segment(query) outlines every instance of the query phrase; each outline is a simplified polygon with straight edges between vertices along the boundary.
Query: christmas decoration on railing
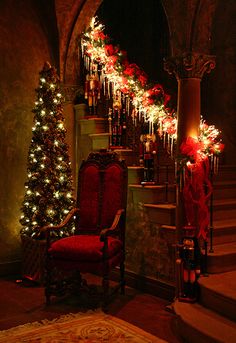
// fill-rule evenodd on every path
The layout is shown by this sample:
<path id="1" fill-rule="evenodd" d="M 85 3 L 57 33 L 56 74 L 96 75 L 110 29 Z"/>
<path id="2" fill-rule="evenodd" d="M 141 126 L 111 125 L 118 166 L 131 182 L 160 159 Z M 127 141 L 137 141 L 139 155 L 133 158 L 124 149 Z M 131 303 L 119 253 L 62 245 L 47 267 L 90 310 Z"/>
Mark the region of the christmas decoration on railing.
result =
<path id="1" fill-rule="evenodd" d="M 166 107 L 171 96 L 165 94 L 163 87 L 159 84 L 150 86 L 147 82 L 148 78 L 145 72 L 138 67 L 135 63 L 129 63 L 126 52 L 121 50 L 117 46 L 113 46 L 109 37 L 104 34 L 104 26 L 97 21 L 96 18 L 92 18 L 89 28 L 83 35 L 81 39 L 81 50 L 87 72 L 86 81 L 86 88 L 93 88 L 93 85 L 88 87 L 89 80 L 92 78 L 98 78 L 100 82 L 100 89 L 103 88 L 103 93 L 105 97 L 112 100 L 113 104 L 110 114 L 111 119 L 115 119 L 116 123 L 115 127 L 118 133 L 118 140 L 120 135 L 119 128 L 119 122 L 129 115 L 132 119 L 135 126 L 139 122 L 144 122 L 148 124 L 149 128 L 149 134 L 154 133 L 154 123 L 160 124 L 161 129 L 160 133 L 167 137 L 166 143 L 173 141 L 176 134 L 171 134 L 169 138 L 170 130 L 169 127 L 170 114 Z M 91 92 L 89 97 L 93 98 L 94 94 Z M 88 96 L 86 91 L 86 97 L 89 98 Z M 92 104 L 92 100 L 88 102 Z"/>
<path id="2" fill-rule="evenodd" d="M 55 225 L 59 224 L 74 205 L 72 182 L 72 172 L 68 152 L 68 147 L 65 141 L 65 136 L 66 130 L 64 124 L 64 120 L 62 104 L 63 98 L 60 89 L 60 82 L 55 69 L 47 61 L 40 73 L 39 87 L 36 90 L 37 99 L 33 110 L 34 116 L 34 125 L 32 129 L 32 137 L 29 149 L 27 172 L 27 180 L 25 184 L 25 194 L 22 206 L 22 215 L 20 221 L 23 227 L 21 231 L 21 235 L 26 235 L 33 238 L 37 237 L 40 228 L 46 225 Z M 73 231 L 73 227 L 69 227 L 68 232 Z M 65 234 L 58 231 L 58 236 Z"/>
<path id="3" fill-rule="evenodd" d="M 157 128 L 157 131 L 163 139 L 163 143 L 172 156 L 173 152 L 174 143 L 177 137 L 177 118 L 176 113 L 172 110 L 168 109 L 168 103 L 171 97 L 164 90 L 162 85 L 158 84 L 150 86 L 148 83 L 148 76 L 136 64 L 128 62 L 127 53 L 116 46 L 113 46 L 109 37 L 104 34 L 105 27 L 94 18 L 92 18 L 90 25 L 81 37 L 81 50 L 87 72 L 87 79 L 95 77 L 100 81 L 100 88 L 103 88 L 103 92 L 109 99 L 113 99 L 113 106 L 119 114 L 122 108 L 126 114 L 132 117 L 135 126 L 139 120 L 145 122 L 149 125 L 149 134 L 155 133 L 154 124 Z M 207 125 L 205 121 L 201 120 L 199 132 L 199 136 L 195 139 L 189 138 L 187 142 L 183 142 L 181 160 L 183 165 L 194 163 L 204 159 L 210 157 L 214 166 L 215 173 L 218 165 L 218 157 L 223 149 L 219 130 L 213 125 Z M 93 92 L 90 96 L 93 97 Z M 120 118 L 120 113 L 117 118 Z"/>

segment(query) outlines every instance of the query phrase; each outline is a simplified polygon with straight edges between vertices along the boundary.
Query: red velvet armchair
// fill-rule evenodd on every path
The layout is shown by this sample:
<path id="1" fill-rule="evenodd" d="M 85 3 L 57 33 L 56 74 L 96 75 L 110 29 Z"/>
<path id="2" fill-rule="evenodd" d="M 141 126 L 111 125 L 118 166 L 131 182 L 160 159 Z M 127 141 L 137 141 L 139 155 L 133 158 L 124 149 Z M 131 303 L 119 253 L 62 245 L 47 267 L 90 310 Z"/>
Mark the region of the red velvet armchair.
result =
<path id="1" fill-rule="evenodd" d="M 127 168 L 124 161 L 119 161 L 117 153 L 112 152 L 98 152 L 90 154 L 87 160 L 82 162 L 79 172 L 77 200 L 77 207 L 70 211 L 65 219 L 60 225 L 54 226 L 46 226 L 40 230 L 46 234 L 47 246 L 45 285 L 46 304 L 50 304 L 50 299 L 52 295 L 57 295 L 62 291 L 58 285 L 65 285 L 67 282 L 57 281 L 54 280 L 55 275 L 54 271 L 63 275 L 70 274 L 75 271 L 77 276 L 77 285 L 80 287 L 82 283 L 81 273 L 94 273 L 102 275 L 103 305 L 109 300 L 109 275 L 111 270 L 115 267 L 119 266 L 120 270 L 120 279 L 118 287 L 124 293 L 125 282 L 124 277 L 125 243 L 125 231 L 127 187 Z M 63 230 L 73 219 L 75 222 L 75 234 L 68 237 L 55 240 L 52 239 L 53 233 L 57 230 Z"/>

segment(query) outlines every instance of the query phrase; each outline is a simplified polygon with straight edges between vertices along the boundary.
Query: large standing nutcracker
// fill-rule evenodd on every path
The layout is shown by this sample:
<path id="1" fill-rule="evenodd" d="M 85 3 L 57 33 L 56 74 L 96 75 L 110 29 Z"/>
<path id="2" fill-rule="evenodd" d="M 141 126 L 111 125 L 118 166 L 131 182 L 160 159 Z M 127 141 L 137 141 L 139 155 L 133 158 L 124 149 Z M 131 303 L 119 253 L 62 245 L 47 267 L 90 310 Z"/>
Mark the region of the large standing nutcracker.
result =
<path id="1" fill-rule="evenodd" d="M 95 115 L 97 111 L 97 105 L 98 101 L 100 98 L 100 84 L 99 80 L 98 75 L 97 73 L 86 74 L 85 89 L 85 99 L 88 99 L 88 103 L 89 109 L 91 115 L 93 114 Z"/>
<path id="2" fill-rule="evenodd" d="M 140 183 L 143 184 L 151 184 L 155 183 L 154 178 L 155 178 L 154 165 L 154 158 L 157 153 L 157 147 L 156 138 L 155 134 L 142 134 L 140 137 L 140 164 L 143 165 L 144 169 L 144 180 Z"/>
<path id="3" fill-rule="evenodd" d="M 183 236 L 182 243 L 178 245 L 179 256 L 177 259 L 178 286 L 178 296 L 179 301 L 190 302 L 195 302 L 198 297 L 198 283 L 197 281 L 200 275 L 201 253 L 196 235 L 196 227 L 192 226 L 185 226 L 183 229 Z"/>

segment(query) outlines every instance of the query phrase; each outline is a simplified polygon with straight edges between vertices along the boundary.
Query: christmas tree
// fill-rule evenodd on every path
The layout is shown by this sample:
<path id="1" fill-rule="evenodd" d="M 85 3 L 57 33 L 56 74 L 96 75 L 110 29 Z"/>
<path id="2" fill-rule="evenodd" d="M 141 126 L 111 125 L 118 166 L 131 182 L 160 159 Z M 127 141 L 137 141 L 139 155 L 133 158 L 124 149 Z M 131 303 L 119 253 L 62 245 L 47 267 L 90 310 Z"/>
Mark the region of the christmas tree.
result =
<path id="1" fill-rule="evenodd" d="M 23 227 L 20 233 L 35 238 L 38 236 L 40 227 L 47 225 L 58 225 L 65 217 L 68 212 L 73 208 L 74 204 L 72 182 L 72 172 L 68 152 L 68 146 L 65 141 L 66 130 L 64 126 L 64 120 L 62 104 L 63 97 L 60 91 L 60 82 L 55 69 L 47 61 L 39 75 L 39 86 L 36 90 L 37 99 L 33 110 L 34 116 L 34 124 L 32 130 L 32 137 L 29 149 L 27 171 L 28 177 L 25 186 L 25 194 L 22 206 L 22 215 L 20 221 Z M 59 237 L 69 233 L 73 228 L 69 227 L 67 232 L 59 232 Z"/>

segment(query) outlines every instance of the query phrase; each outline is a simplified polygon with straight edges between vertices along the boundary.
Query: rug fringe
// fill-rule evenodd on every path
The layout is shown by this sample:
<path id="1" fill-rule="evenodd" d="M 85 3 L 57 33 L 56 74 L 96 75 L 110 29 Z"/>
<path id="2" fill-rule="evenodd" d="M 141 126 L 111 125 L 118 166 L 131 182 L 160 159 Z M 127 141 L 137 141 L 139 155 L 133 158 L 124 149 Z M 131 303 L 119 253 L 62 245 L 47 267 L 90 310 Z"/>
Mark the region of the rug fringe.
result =
<path id="1" fill-rule="evenodd" d="M 95 309 L 97 310 L 89 310 L 86 312 L 71 313 L 60 315 L 62 316 L 52 319 L 45 319 L 38 321 L 28 323 L 16 326 L 9 329 L 4 330 L 0 330 L 0 338 L 7 333 L 16 332 L 22 329 L 37 328 L 46 325 L 50 325 L 58 323 L 62 323 L 73 319 L 77 319 L 83 317 L 85 317 L 92 314 L 97 314 L 106 316 L 104 312 L 100 309 Z"/>

